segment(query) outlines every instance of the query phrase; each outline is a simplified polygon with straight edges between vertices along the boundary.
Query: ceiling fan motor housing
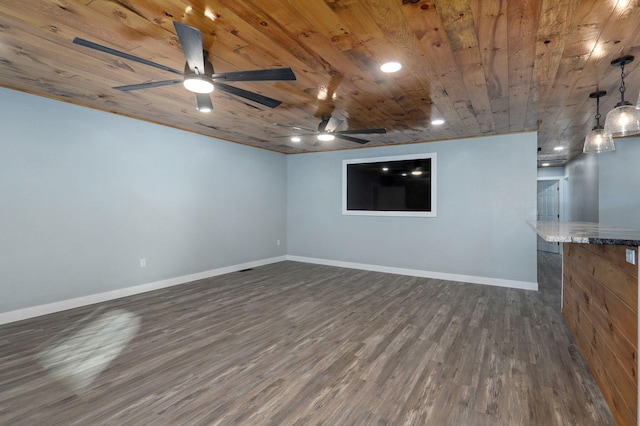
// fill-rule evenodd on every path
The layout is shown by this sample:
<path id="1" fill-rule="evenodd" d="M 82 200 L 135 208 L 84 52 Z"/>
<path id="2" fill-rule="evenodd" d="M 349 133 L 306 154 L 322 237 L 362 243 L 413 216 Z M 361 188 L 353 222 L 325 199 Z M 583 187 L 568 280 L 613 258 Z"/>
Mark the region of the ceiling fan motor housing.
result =
<path id="1" fill-rule="evenodd" d="M 213 66 L 208 59 L 208 53 L 203 50 L 205 67 L 204 72 L 200 72 L 197 68 L 194 72 L 190 68 L 188 63 L 185 63 L 184 71 L 183 84 L 186 89 L 194 93 L 211 93 L 214 89 L 214 84 L 211 75 L 213 75 Z"/>

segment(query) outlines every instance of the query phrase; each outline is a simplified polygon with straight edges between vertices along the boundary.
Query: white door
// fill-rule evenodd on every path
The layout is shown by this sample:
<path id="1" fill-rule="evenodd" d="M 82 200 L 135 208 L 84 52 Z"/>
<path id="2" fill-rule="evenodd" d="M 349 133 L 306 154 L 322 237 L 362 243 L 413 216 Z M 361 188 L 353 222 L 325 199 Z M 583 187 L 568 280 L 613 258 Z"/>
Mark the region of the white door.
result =
<path id="1" fill-rule="evenodd" d="M 559 182 L 556 180 L 552 180 L 548 181 L 537 181 L 537 219 L 540 221 L 559 221 Z M 540 250 L 555 253 L 559 253 L 559 243 L 553 242 L 547 242 L 538 236 L 537 245 L 538 250 Z"/>

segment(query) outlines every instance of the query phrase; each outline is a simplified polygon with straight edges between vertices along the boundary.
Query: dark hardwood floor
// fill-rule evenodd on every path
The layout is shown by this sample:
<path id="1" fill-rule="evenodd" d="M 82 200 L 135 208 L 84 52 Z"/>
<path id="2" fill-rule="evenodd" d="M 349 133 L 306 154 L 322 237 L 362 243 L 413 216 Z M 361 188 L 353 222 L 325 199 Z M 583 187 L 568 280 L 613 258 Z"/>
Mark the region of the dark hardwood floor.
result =
<path id="1" fill-rule="evenodd" d="M 467 284 L 292 262 L 279 263 L 104 303 L 94 318 L 85 318 L 97 305 L 0 326 L 0 425 L 132 425 L 147 424 L 230 425 L 295 424 L 512 425 L 615 425 L 599 390 L 560 313 L 560 255 L 539 253 L 539 292 Z M 68 350 L 68 374 L 83 374 L 78 365 L 90 358 L 97 365 L 121 343 L 126 346 L 94 380 L 79 384 L 53 377 L 54 365 L 43 363 L 43 353 L 56 346 Z M 122 322 L 89 349 L 92 337 L 77 332 L 104 312 L 135 314 L 142 322 L 132 340 L 121 338 L 130 323 Z M 76 343 L 67 343 L 75 335 Z"/>

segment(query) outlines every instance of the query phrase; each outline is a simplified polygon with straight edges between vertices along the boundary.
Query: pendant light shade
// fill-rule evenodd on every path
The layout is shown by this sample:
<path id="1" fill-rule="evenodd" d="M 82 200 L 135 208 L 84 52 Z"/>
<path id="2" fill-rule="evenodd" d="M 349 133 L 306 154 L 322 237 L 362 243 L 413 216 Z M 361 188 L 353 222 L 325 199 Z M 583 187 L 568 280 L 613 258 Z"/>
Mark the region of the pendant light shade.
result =
<path id="1" fill-rule="evenodd" d="M 625 100 L 625 93 L 626 89 L 624 79 L 624 66 L 634 61 L 634 56 L 629 55 L 618 58 L 611 62 L 611 65 L 621 68 L 621 84 L 619 89 L 621 97 L 620 101 L 613 110 L 608 113 L 605 122 L 605 132 L 609 133 L 613 137 L 622 137 L 640 134 L 640 109 L 637 109 L 636 106 Z"/>
<path id="2" fill-rule="evenodd" d="M 598 127 L 600 128 L 595 128 L 587 134 L 583 150 L 584 153 L 598 153 L 614 151 L 615 149 L 615 145 L 612 136 L 605 131 L 603 127 Z"/>
<path id="3" fill-rule="evenodd" d="M 597 91 L 590 94 L 590 98 L 595 98 L 597 106 L 596 115 L 596 126 L 586 135 L 583 151 L 585 153 L 597 153 L 613 151 L 615 150 L 615 146 L 613 138 L 600 123 L 601 116 L 599 112 L 599 100 L 602 96 L 606 95 L 606 91 Z"/>

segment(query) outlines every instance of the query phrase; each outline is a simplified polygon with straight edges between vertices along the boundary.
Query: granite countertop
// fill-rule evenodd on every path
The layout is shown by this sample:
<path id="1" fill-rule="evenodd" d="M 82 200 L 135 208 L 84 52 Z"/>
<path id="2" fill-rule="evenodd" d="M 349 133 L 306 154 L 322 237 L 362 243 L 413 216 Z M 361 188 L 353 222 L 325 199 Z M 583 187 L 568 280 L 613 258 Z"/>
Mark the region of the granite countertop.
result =
<path id="1" fill-rule="evenodd" d="M 587 222 L 559 222 L 532 221 L 528 222 L 543 239 L 548 242 L 560 242 L 594 244 L 624 245 L 633 246 L 640 246 L 640 231 L 620 228 Z"/>

